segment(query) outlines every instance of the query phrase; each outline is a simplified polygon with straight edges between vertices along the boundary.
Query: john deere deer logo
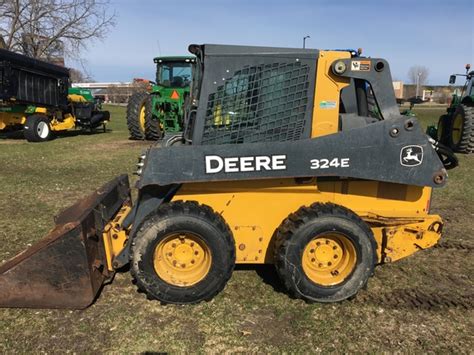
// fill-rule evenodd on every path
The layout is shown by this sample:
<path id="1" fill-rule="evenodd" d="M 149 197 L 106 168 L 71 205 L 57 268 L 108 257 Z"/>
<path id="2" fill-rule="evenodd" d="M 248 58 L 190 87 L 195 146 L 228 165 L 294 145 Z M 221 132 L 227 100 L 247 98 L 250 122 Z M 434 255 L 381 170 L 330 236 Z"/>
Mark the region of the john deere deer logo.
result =
<path id="1" fill-rule="evenodd" d="M 411 146 L 406 146 L 401 149 L 400 158 L 401 165 L 410 167 L 417 166 L 421 164 L 423 160 L 423 149 L 421 146 L 415 145 L 409 145 Z"/>

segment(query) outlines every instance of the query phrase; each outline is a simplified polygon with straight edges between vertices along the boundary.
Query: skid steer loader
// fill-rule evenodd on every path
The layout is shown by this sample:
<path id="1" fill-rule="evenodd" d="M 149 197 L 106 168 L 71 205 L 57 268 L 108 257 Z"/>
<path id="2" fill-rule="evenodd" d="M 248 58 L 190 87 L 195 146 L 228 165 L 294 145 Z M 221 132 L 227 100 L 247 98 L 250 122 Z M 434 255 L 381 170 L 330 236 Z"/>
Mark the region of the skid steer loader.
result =
<path id="1" fill-rule="evenodd" d="M 348 51 L 337 51 L 216 45 L 190 45 L 190 51 L 197 59 L 183 134 L 151 148 L 139 158 L 138 198 L 132 206 L 127 175 L 118 177 L 87 198 L 66 210 L 56 218 L 56 226 L 46 238 L 0 267 L 0 307 L 85 308 L 93 302 L 104 282 L 111 279 L 116 271 L 128 264 L 138 287 L 151 298 L 167 303 L 194 303 L 212 298 L 222 290 L 232 274 L 235 264 L 274 264 L 283 284 L 292 296 L 310 301 L 337 302 L 354 296 L 368 281 L 377 265 L 395 261 L 437 244 L 444 224 L 439 216 L 430 214 L 432 189 L 444 186 L 448 177 L 443 162 L 448 163 L 453 154 L 438 154 L 436 142 L 423 133 L 416 118 L 401 116 L 396 103 L 389 66 L 384 59 L 360 57 Z M 367 96 L 369 90 L 378 105 L 378 117 L 369 116 Z"/>

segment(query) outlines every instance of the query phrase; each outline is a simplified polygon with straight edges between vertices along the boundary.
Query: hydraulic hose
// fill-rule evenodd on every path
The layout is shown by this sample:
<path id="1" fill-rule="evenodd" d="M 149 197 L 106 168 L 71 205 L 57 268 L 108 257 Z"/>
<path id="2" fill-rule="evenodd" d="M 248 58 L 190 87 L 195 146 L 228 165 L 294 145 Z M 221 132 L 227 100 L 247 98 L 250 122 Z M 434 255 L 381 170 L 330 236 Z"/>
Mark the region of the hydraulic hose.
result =
<path id="1" fill-rule="evenodd" d="M 447 170 L 453 169 L 459 165 L 459 163 L 458 159 L 452 150 L 448 147 L 428 136 L 428 138 L 433 147 L 437 153 L 444 166 Z"/>

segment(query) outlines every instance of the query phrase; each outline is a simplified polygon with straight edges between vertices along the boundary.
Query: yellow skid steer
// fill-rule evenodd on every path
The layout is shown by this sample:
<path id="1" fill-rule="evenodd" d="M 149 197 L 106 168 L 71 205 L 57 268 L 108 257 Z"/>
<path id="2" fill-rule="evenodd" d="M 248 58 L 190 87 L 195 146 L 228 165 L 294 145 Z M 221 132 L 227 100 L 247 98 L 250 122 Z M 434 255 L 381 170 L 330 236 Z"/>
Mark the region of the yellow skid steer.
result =
<path id="1" fill-rule="evenodd" d="M 150 149 L 138 159 L 138 197 L 133 206 L 127 176 L 120 176 L 58 216 L 55 227 L 46 238 L 0 267 L 0 307 L 85 308 L 93 302 L 104 282 L 111 279 L 116 271 L 128 264 L 138 287 L 151 298 L 167 303 L 194 303 L 211 299 L 224 288 L 236 264 L 274 264 L 284 286 L 293 297 L 319 302 L 338 302 L 352 297 L 368 282 L 376 265 L 392 262 L 434 245 L 440 237 L 443 224 L 440 216 L 429 214 L 432 189 L 444 186 L 447 178 L 446 168 L 454 165 L 455 157 L 450 151 L 423 133 L 415 117 L 400 116 L 395 99 L 389 65 L 384 59 L 362 57 L 356 51 L 339 51 L 218 45 L 192 45 L 189 50 L 197 59 L 189 101 L 186 106 L 185 131 Z"/>

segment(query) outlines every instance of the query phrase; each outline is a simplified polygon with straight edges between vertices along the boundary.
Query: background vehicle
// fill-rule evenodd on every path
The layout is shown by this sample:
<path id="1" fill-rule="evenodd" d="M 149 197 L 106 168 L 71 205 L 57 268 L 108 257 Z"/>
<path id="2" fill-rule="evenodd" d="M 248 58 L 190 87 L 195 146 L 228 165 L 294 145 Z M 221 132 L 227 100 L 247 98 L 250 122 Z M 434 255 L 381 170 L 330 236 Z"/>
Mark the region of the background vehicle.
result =
<path id="1" fill-rule="evenodd" d="M 153 58 L 157 68 L 156 77 L 156 83 L 153 83 L 149 92 L 140 92 L 133 95 L 129 100 L 127 108 L 127 122 L 131 137 L 134 139 L 142 139 L 157 140 L 162 139 L 165 133 L 169 133 L 173 134 L 182 131 L 184 113 L 183 108 L 184 102 L 189 93 L 193 66 L 195 62 L 195 57 L 168 57 Z"/>
<path id="2" fill-rule="evenodd" d="M 181 146 L 151 147 L 138 162 L 138 196 L 133 206 L 127 176 L 120 176 L 58 216 L 55 227 L 46 238 L 0 267 L 0 306 L 23 307 L 85 308 L 94 300 L 104 281 L 127 263 L 139 288 L 151 298 L 170 303 L 193 303 L 211 299 L 224 288 L 236 264 L 273 264 L 290 295 L 310 301 L 335 302 L 353 297 L 367 283 L 377 265 L 395 261 L 436 244 L 441 235 L 443 224 L 440 216 L 430 214 L 432 189 L 443 186 L 448 176 L 431 140 L 424 134 L 415 118 L 400 115 L 395 98 L 389 66 L 384 59 L 355 57 L 346 51 L 214 45 L 191 45 L 190 50 L 197 60 Z M 367 97 L 369 87 L 378 108 L 378 117 L 371 117 Z"/>
<path id="3" fill-rule="evenodd" d="M 93 130 L 102 126 L 105 130 L 105 125 L 110 118 L 109 112 L 101 110 L 100 102 L 96 101 L 89 90 L 69 87 L 69 69 L 54 65 L 5 50 L 0 49 L 0 131 L 17 130 L 23 130 L 25 138 L 31 142 L 39 142 L 51 139 L 55 132 L 78 128 L 85 130 Z"/>
<path id="4" fill-rule="evenodd" d="M 466 74 L 454 74 L 450 76 L 449 83 L 454 85 L 456 81 L 456 76 L 461 76 L 467 78 L 460 94 L 454 94 L 450 105 L 447 110 L 447 113 L 439 118 L 437 129 L 436 138 L 442 143 L 448 146 L 456 152 L 463 153 L 474 153 L 474 71 L 470 71 L 469 63 L 466 67 Z"/>

